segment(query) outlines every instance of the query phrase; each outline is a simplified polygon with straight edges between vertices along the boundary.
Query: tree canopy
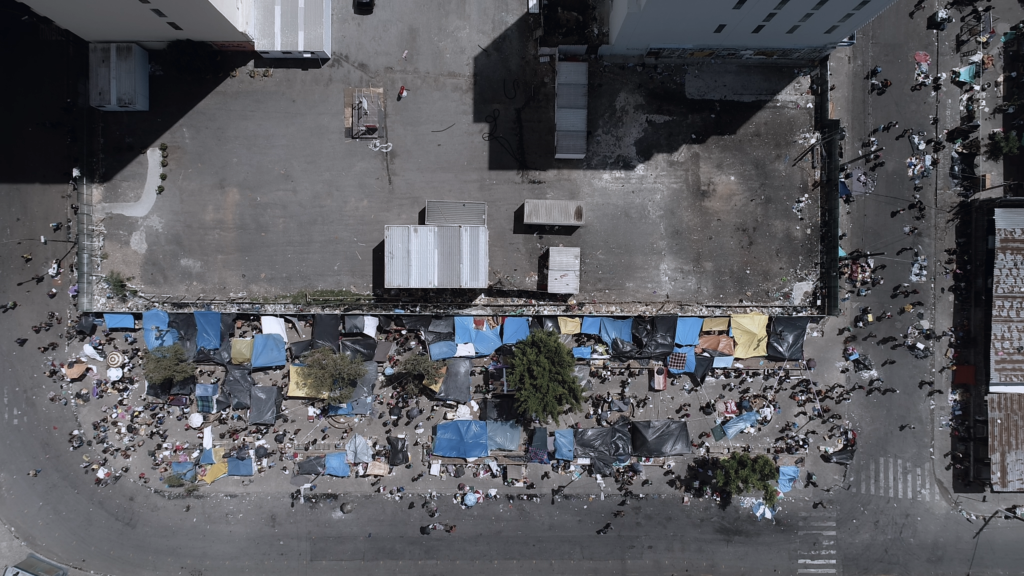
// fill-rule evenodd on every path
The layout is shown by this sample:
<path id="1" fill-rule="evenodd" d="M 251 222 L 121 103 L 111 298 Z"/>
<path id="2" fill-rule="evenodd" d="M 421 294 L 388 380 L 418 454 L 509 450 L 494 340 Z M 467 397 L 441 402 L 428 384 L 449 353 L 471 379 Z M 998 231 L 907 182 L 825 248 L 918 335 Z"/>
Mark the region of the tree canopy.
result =
<path id="1" fill-rule="evenodd" d="M 143 360 L 143 370 L 146 378 L 151 384 L 158 385 L 169 381 L 179 382 L 195 375 L 196 367 L 193 363 L 188 362 L 185 350 L 179 345 L 170 345 L 156 348 L 150 351 Z"/>
<path id="2" fill-rule="evenodd" d="M 432 360 L 425 354 L 415 354 L 402 359 L 399 363 L 397 369 L 397 373 L 404 382 L 413 382 L 417 383 L 422 382 L 429 385 L 441 378 L 440 363 Z"/>
<path id="3" fill-rule="evenodd" d="M 557 419 L 567 405 L 579 410 L 582 399 L 582 391 L 573 374 L 574 360 L 570 351 L 561 342 L 557 333 L 538 330 L 516 344 L 507 375 L 507 383 L 516 390 L 515 409 L 524 418 L 537 418 L 543 422 L 549 419 Z"/>
<path id="4" fill-rule="evenodd" d="M 724 493 L 723 502 L 727 502 L 726 497 L 736 494 L 759 491 L 763 492 L 763 499 L 768 508 L 774 508 L 777 501 L 777 489 L 771 482 L 778 478 L 778 472 L 772 459 L 763 454 L 752 457 L 746 453 L 738 453 L 734 452 L 727 458 L 720 461 L 715 476 L 720 491 Z"/>
<path id="5" fill-rule="evenodd" d="M 344 354 L 339 354 L 329 347 L 315 349 L 303 355 L 301 360 L 304 365 L 302 374 L 307 389 L 316 396 L 325 396 L 330 403 L 342 403 L 348 401 L 353 393 L 355 382 L 366 374 L 366 369 L 361 361 L 355 360 Z"/>

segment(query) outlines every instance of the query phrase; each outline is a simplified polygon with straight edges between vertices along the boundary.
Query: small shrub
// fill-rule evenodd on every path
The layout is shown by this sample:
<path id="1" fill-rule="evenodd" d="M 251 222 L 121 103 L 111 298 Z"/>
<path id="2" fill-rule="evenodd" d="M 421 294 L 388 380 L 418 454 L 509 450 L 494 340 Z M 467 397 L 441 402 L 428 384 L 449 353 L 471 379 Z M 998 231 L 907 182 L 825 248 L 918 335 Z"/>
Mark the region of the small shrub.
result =
<path id="1" fill-rule="evenodd" d="M 162 142 L 161 144 L 160 142 L 159 148 L 162 152 L 166 152 L 168 146 L 167 144 Z"/>
<path id="2" fill-rule="evenodd" d="M 167 151 L 165 149 L 161 154 L 162 158 L 167 158 L 169 155 Z"/>
<path id="3" fill-rule="evenodd" d="M 164 192 L 165 188 L 163 185 L 158 185 L 157 189 L 156 190 L 158 194 L 162 194 Z"/>
<path id="4" fill-rule="evenodd" d="M 166 159 L 162 159 L 161 161 L 161 165 L 162 167 L 166 167 L 168 166 L 168 162 Z"/>
<path id="5" fill-rule="evenodd" d="M 167 174 L 165 173 L 161 173 L 159 176 L 159 177 L 161 181 L 165 181 L 167 178 Z"/>
<path id="6" fill-rule="evenodd" d="M 175 488 L 181 487 L 185 485 L 185 481 L 179 474 L 173 474 L 165 477 L 165 483 L 168 487 Z"/>
<path id="7" fill-rule="evenodd" d="M 136 295 L 137 291 L 128 285 L 135 278 L 123 276 L 119 271 L 111 271 L 104 279 L 110 287 L 110 291 L 118 298 L 123 300 L 130 296 Z"/>

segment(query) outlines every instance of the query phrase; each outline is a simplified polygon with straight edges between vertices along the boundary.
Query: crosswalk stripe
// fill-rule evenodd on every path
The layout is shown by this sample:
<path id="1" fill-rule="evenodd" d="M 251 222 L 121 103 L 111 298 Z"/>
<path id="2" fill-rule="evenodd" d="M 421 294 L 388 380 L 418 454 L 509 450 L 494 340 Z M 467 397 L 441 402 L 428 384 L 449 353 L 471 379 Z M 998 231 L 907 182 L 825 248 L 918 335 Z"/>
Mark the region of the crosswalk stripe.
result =
<path id="1" fill-rule="evenodd" d="M 872 460 L 870 463 L 870 494 L 875 496 L 875 462 Z"/>
<path id="2" fill-rule="evenodd" d="M 810 559 L 799 559 L 797 564 L 836 564 L 837 560 L 832 559 L 812 560 Z"/>
<path id="3" fill-rule="evenodd" d="M 860 477 L 860 491 L 861 493 L 865 493 L 865 479 L 863 474 L 861 474 Z"/>
<path id="4" fill-rule="evenodd" d="M 922 499 L 922 483 L 921 470 L 919 466 L 916 469 L 916 492 L 915 492 L 917 499 Z"/>
<path id="5" fill-rule="evenodd" d="M 894 459 L 889 457 L 888 462 L 888 494 L 889 498 L 893 498 L 895 485 L 894 478 Z"/>
<path id="6" fill-rule="evenodd" d="M 900 458 L 897 462 L 896 481 L 897 479 L 897 498 L 903 498 L 903 463 Z"/>
<path id="7" fill-rule="evenodd" d="M 927 502 L 931 500 L 930 479 L 930 474 L 924 474 L 924 498 Z"/>
<path id="8" fill-rule="evenodd" d="M 827 536 L 836 536 L 836 531 L 809 530 L 807 531 L 798 531 L 798 535 L 809 534 L 819 534 Z"/>
<path id="9" fill-rule="evenodd" d="M 837 554 L 837 550 L 814 550 L 816 551 L 798 552 L 798 554 L 805 555 L 812 555 L 810 556 L 819 555 L 833 555 Z"/>
<path id="10" fill-rule="evenodd" d="M 807 525 L 812 526 L 836 526 L 836 522 L 808 522 Z"/>
<path id="11" fill-rule="evenodd" d="M 821 573 L 832 574 L 836 573 L 836 569 L 798 569 L 797 573 L 810 573 L 814 574 Z"/>

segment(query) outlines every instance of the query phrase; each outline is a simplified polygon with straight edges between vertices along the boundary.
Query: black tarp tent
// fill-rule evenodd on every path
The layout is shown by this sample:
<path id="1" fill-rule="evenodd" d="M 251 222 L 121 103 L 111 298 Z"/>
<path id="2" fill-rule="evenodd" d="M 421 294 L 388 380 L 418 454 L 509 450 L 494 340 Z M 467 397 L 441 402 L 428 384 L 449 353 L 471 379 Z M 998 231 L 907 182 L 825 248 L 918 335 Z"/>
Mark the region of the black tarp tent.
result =
<path id="1" fill-rule="evenodd" d="M 509 396 L 501 396 L 499 397 L 486 398 L 481 401 L 481 419 L 488 421 L 513 421 L 517 419 L 517 414 L 515 410 L 513 397 Z"/>
<path id="2" fill-rule="evenodd" d="M 301 475 L 320 475 L 326 472 L 325 456 L 316 456 L 302 460 L 296 465 L 296 474 Z"/>
<path id="3" fill-rule="evenodd" d="M 434 398 L 443 401 L 452 401 L 460 403 L 468 403 L 472 398 L 471 382 L 470 373 L 472 369 L 472 360 L 465 358 L 455 358 L 448 360 L 446 373 Z"/>
<path id="4" fill-rule="evenodd" d="M 767 346 L 767 359 L 773 361 L 798 361 L 803 360 L 803 346 L 810 318 L 804 317 L 772 317 Z"/>
<path id="5" fill-rule="evenodd" d="M 611 475 L 614 471 L 613 466 L 614 462 L 624 463 L 632 456 L 632 441 L 628 422 L 623 420 L 610 427 L 602 428 L 592 428 L 576 430 L 574 435 L 575 445 L 575 457 L 580 458 L 589 458 L 594 473 L 604 475 Z"/>
<path id="6" fill-rule="evenodd" d="M 826 457 L 828 462 L 844 465 L 848 465 L 852 463 L 856 448 L 849 446 L 847 446 L 831 453 Z"/>
<path id="7" fill-rule="evenodd" d="M 316 314 L 314 317 L 314 323 L 312 336 L 313 344 L 313 348 L 330 347 L 337 351 L 339 350 L 339 341 L 341 321 L 340 315 L 336 314 Z"/>
<path id="8" fill-rule="evenodd" d="M 176 344 L 182 347 L 186 352 L 186 357 L 191 361 L 196 357 L 197 347 L 197 338 L 198 332 L 195 318 L 193 313 L 168 313 L 168 329 L 177 330 L 179 337 Z"/>
<path id="9" fill-rule="evenodd" d="M 635 318 L 632 323 L 633 342 L 638 348 L 637 357 L 658 360 L 664 360 L 674 351 L 676 330 L 678 322 L 678 316 L 658 316 L 645 319 Z"/>
<path id="10" fill-rule="evenodd" d="M 220 395 L 227 398 L 230 402 L 232 410 L 240 410 L 249 408 L 251 404 L 251 391 L 256 384 L 249 370 L 245 368 L 228 364 L 225 366 L 226 374 L 220 388 Z"/>
<path id="11" fill-rule="evenodd" d="M 695 384 L 699 386 L 703 385 L 709 372 L 713 365 L 714 358 L 703 354 L 695 355 L 695 367 L 693 373 L 687 373 L 691 378 Z"/>
<path id="12" fill-rule="evenodd" d="M 95 330 L 95 318 L 89 314 L 82 314 L 76 326 L 76 331 L 77 333 L 91 336 Z"/>
<path id="13" fill-rule="evenodd" d="M 390 466 L 404 466 L 410 462 L 410 458 L 407 446 L 407 440 L 403 438 L 388 436 L 387 441 L 389 449 L 389 459 L 388 461 Z"/>
<path id="14" fill-rule="evenodd" d="M 340 342 L 340 353 L 346 354 L 350 358 L 354 360 L 367 361 L 373 361 L 376 351 L 377 343 L 376 338 L 364 335 L 354 335 L 356 336 L 346 337 Z"/>
<path id="15" fill-rule="evenodd" d="M 396 319 L 400 325 L 408 330 L 412 330 L 427 331 L 432 320 L 430 316 L 422 315 L 401 315 Z"/>
<path id="16" fill-rule="evenodd" d="M 291 353 L 293 361 L 299 361 L 302 356 L 313 349 L 313 340 L 302 340 L 304 341 L 291 342 L 287 346 Z"/>
<path id="17" fill-rule="evenodd" d="M 273 425 L 280 411 L 282 400 L 280 388 L 273 386 L 255 386 L 251 388 L 249 420 L 249 425 Z"/>
<path id="18" fill-rule="evenodd" d="M 197 377 L 193 375 L 178 381 L 175 381 L 170 387 L 170 394 L 173 396 L 186 396 L 193 395 L 195 392 L 197 381 Z"/>
<path id="19" fill-rule="evenodd" d="M 548 447 L 548 432 L 546 427 L 536 427 L 533 431 L 528 450 L 528 460 L 532 463 L 546 464 L 550 463 Z"/>
<path id="20" fill-rule="evenodd" d="M 200 348 L 196 351 L 193 362 L 207 364 L 216 364 L 224 366 L 230 363 L 231 342 L 231 336 L 234 331 L 235 314 L 231 313 L 220 313 L 220 322 L 221 326 L 220 330 L 221 342 L 219 349 L 213 350 L 204 348 Z"/>
<path id="21" fill-rule="evenodd" d="M 455 320 L 453 316 L 441 316 L 431 318 L 426 330 L 431 332 L 440 333 L 450 333 L 454 334 L 455 330 Z"/>
<path id="22" fill-rule="evenodd" d="M 687 424 L 683 421 L 667 420 L 654 420 L 652 421 L 633 421 L 632 426 L 632 432 L 631 436 L 633 455 L 652 458 L 684 455 L 691 453 L 691 447 Z"/>

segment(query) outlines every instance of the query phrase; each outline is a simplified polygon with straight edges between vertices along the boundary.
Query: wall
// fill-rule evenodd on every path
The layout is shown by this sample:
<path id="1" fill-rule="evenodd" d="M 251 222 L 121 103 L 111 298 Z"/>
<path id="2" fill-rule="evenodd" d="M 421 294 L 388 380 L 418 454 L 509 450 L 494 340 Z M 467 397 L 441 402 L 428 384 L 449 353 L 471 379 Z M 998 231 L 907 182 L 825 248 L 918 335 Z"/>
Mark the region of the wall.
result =
<path id="1" fill-rule="evenodd" d="M 250 40 L 244 32 L 246 25 L 244 21 L 248 10 L 243 6 L 247 0 L 150 0 L 149 4 L 136 0 L 98 0 L 80 1 L 58 0 L 21 0 L 37 13 L 52 20 L 58 25 L 91 42 L 167 42 L 180 39 L 207 41 L 242 42 Z M 154 9 L 162 11 L 167 17 L 160 17 L 154 13 Z M 182 30 L 174 30 L 168 22 L 176 23 Z"/>
<path id="2" fill-rule="evenodd" d="M 601 50 L 601 54 L 630 55 L 644 55 L 650 47 L 799 48 L 832 46 L 844 39 L 893 4 L 894 0 L 783 0 L 626 0 L 612 0 L 609 35 L 611 44 Z"/>

